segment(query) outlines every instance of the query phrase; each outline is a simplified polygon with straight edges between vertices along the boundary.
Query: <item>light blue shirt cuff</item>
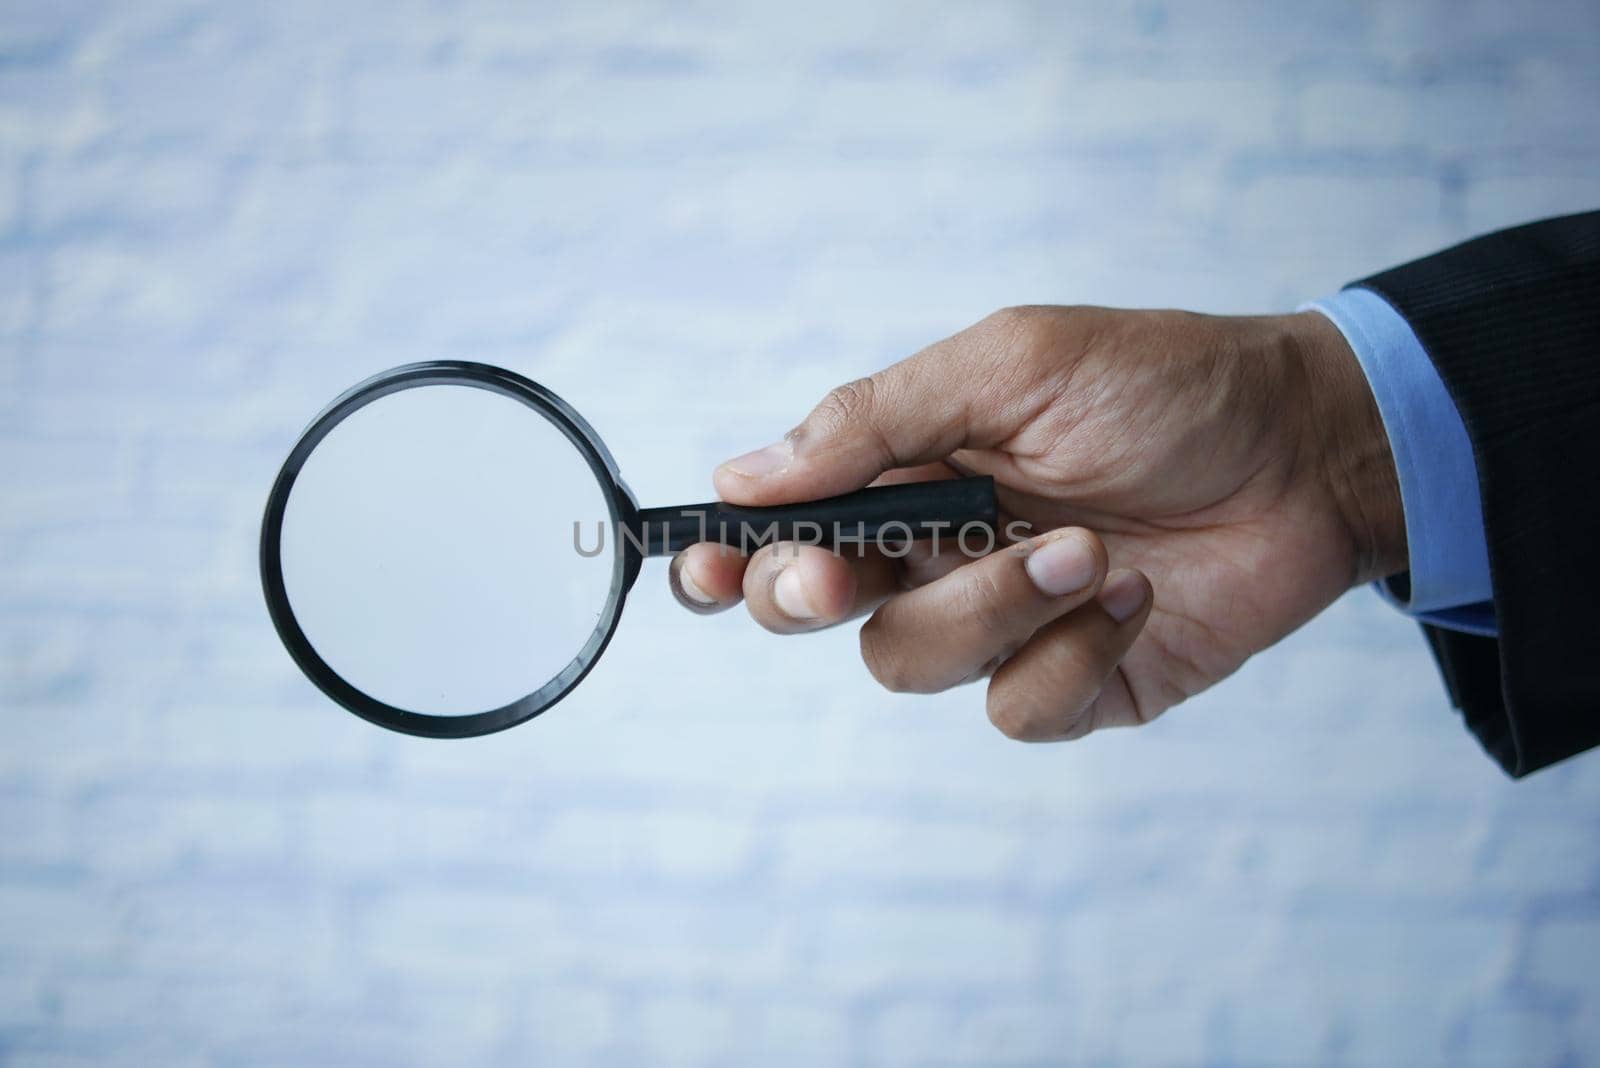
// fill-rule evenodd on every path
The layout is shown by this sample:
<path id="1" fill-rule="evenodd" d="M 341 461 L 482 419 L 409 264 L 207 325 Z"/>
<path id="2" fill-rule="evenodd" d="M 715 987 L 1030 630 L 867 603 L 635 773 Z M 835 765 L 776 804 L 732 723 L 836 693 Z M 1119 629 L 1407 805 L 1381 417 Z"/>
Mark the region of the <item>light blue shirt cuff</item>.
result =
<path id="1" fill-rule="evenodd" d="M 1379 593 L 1403 611 L 1418 618 L 1450 629 L 1491 636 L 1497 635 L 1490 570 L 1476 465 L 1465 426 L 1434 364 L 1404 318 L 1376 292 L 1356 286 L 1307 306 L 1330 318 L 1350 344 L 1371 386 L 1395 461 L 1404 513 L 1410 563 L 1409 580 L 1377 582 Z"/>

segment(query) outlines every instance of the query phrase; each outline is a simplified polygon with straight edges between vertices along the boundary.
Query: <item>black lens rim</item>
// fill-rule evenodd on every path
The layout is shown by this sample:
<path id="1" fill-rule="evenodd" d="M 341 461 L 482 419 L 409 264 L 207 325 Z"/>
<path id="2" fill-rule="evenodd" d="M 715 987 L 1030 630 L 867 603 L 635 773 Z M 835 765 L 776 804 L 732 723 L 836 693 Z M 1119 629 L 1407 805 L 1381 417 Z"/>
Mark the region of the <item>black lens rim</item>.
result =
<path id="1" fill-rule="evenodd" d="M 515 701 L 495 709 L 463 715 L 440 715 L 410 711 L 382 702 L 348 683 L 318 654 L 295 619 L 283 580 L 280 542 L 286 506 L 295 481 L 307 458 L 327 434 L 350 414 L 391 393 L 422 386 L 451 384 L 480 388 L 518 400 L 554 424 L 573 443 L 591 467 L 607 501 L 613 534 L 630 527 L 638 509 L 598 436 L 579 414 L 553 392 L 514 372 L 482 363 L 440 360 L 403 365 L 374 375 L 341 394 L 310 423 L 286 458 L 269 493 L 261 529 L 260 574 L 269 613 L 279 637 L 300 669 L 323 693 L 355 715 L 390 730 L 427 738 L 466 738 L 494 733 L 533 719 L 560 701 L 586 676 L 610 642 L 639 563 L 624 545 L 625 539 L 613 536 L 613 579 L 606 606 L 590 637 L 568 665 L 545 685 Z"/>

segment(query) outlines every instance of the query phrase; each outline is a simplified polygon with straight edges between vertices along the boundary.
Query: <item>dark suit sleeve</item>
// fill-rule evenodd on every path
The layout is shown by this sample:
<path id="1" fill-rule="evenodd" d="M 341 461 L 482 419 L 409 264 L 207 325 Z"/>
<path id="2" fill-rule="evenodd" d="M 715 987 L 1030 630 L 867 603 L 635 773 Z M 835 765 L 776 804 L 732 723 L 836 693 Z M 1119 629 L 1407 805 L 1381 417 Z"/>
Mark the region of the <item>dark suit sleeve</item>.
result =
<path id="1" fill-rule="evenodd" d="M 1379 293 L 1405 317 L 1438 369 L 1471 438 L 1482 496 L 1498 638 L 1482 638 L 1425 625 L 1427 637 L 1455 704 L 1485 748 L 1512 776 L 1522 776 L 1600 743 L 1600 211 L 1538 222 L 1488 235 L 1356 283 Z"/>

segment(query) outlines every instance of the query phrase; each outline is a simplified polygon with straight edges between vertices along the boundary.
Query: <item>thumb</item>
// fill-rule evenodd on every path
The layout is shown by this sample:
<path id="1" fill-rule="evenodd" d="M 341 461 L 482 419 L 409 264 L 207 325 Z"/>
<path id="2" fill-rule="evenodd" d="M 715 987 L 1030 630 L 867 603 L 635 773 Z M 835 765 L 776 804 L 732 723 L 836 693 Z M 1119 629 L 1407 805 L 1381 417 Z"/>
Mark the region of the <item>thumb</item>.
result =
<path id="1" fill-rule="evenodd" d="M 759 506 L 825 497 L 861 488 L 887 470 L 940 460 L 960 447 L 982 444 L 973 440 L 968 386 L 983 373 L 970 366 L 953 374 L 953 363 L 937 345 L 873 375 L 832 389 L 795 430 L 780 441 L 722 464 L 714 474 L 715 487 L 724 499 L 735 504 Z"/>

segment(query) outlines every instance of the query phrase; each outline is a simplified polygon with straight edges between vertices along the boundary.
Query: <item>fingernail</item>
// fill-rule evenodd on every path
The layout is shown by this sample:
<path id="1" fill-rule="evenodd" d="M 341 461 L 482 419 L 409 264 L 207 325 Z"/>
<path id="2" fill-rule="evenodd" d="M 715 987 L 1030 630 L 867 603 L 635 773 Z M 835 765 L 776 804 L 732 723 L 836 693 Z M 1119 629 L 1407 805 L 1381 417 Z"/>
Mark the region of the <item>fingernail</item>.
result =
<path id="1" fill-rule="evenodd" d="M 1140 611 L 1144 605 L 1147 595 L 1147 584 L 1138 573 L 1130 570 L 1120 570 L 1111 574 L 1107 579 L 1097 599 L 1103 610 L 1117 623 L 1123 623 Z"/>
<path id="2" fill-rule="evenodd" d="M 670 587 L 678 601 L 692 612 L 703 615 L 709 615 L 723 610 L 726 606 L 717 603 L 695 584 L 688 574 L 681 556 L 669 568 L 668 574 Z"/>
<path id="3" fill-rule="evenodd" d="M 686 565 L 681 565 L 675 569 L 678 588 L 685 598 L 700 606 L 711 607 L 716 603 L 714 599 L 703 591 L 694 581 Z"/>
<path id="4" fill-rule="evenodd" d="M 747 477 L 764 477 L 782 471 L 793 461 L 793 443 L 788 438 L 784 440 L 726 462 L 723 466 Z"/>
<path id="5" fill-rule="evenodd" d="M 774 582 L 773 595 L 777 606 L 784 615 L 794 620 L 807 620 L 815 618 L 815 612 L 810 603 L 797 567 L 790 566 L 781 571 Z"/>
<path id="6" fill-rule="evenodd" d="M 1061 596 L 1084 588 L 1093 581 L 1097 568 L 1097 561 L 1090 545 L 1080 535 L 1068 534 L 1041 545 L 1028 555 L 1025 568 L 1038 589 L 1048 596 Z"/>

